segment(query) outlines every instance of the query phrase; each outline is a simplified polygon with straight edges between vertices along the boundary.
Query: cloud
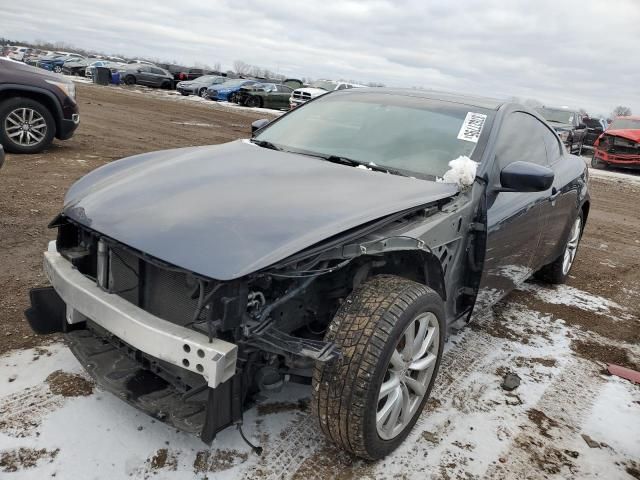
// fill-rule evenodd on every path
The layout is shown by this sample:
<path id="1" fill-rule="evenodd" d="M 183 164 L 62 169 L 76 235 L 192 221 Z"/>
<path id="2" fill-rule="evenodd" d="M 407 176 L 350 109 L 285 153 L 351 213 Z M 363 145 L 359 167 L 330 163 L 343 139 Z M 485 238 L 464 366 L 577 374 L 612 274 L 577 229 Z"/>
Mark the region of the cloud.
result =
<path id="1" fill-rule="evenodd" d="M 640 113 L 640 92 L 636 86 L 640 73 L 637 50 L 640 40 L 640 4 L 635 0 L 610 0 L 606 2 L 502 0 L 442 2 L 421 0 L 375 1 L 331 0 L 299 2 L 277 2 L 262 0 L 175 1 L 63 0 L 54 3 L 41 0 L 23 0 L 2 11 L 2 36 L 27 40 L 64 41 L 87 49 L 172 60 L 187 64 L 220 62 L 229 69 L 235 59 L 297 77 L 336 78 L 383 82 L 391 86 L 417 86 L 493 96 L 535 98 L 548 104 L 582 107 L 594 113 L 608 114 L 615 105 L 623 104 Z"/>

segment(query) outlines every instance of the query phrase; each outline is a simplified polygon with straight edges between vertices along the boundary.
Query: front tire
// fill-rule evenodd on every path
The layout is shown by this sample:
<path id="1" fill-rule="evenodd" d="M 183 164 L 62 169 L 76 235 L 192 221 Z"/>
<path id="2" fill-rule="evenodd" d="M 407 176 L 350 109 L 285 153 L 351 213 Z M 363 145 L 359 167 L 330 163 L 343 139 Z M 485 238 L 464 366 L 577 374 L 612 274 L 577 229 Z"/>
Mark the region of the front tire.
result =
<path id="1" fill-rule="evenodd" d="M 56 73 L 62 73 L 62 69 L 63 70 L 61 66 L 57 65 L 53 67 L 53 71 Z"/>
<path id="2" fill-rule="evenodd" d="M 202 99 L 207 99 L 208 97 L 208 95 L 207 88 L 201 88 L 198 93 L 199 97 L 204 98 Z"/>
<path id="3" fill-rule="evenodd" d="M 51 112 L 43 104 L 29 98 L 15 97 L 0 104 L 0 142 L 7 152 L 27 154 L 39 153 L 48 147 L 52 142 L 56 132 L 56 124 Z"/>
<path id="4" fill-rule="evenodd" d="M 136 84 L 136 78 L 132 75 L 127 75 L 124 80 L 125 84 L 130 86 Z"/>
<path id="5" fill-rule="evenodd" d="M 258 108 L 262 107 L 262 101 L 260 97 L 254 96 L 250 96 L 246 102 L 246 106 L 249 107 L 254 108 Z"/>
<path id="6" fill-rule="evenodd" d="M 573 265 L 583 230 L 583 214 L 580 212 L 573 223 L 563 252 L 555 261 L 545 266 L 535 274 L 536 278 L 544 282 L 551 284 L 561 284 L 566 283 L 570 270 Z"/>
<path id="7" fill-rule="evenodd" d="M 336 344 L 342 355 L 338 360 L 317 364 L 314 372 L 312 409 L 326 437 L 344 450 L 363 458 L 373 460 L 383 458 L 399 446 L 410 432 L 420 415 L 432 389 L 442 356 L 445 330 L 443 301 L 435 291 L 419 283 L 390 275 L 381 275 L 373 278 L 351 293 L 339 309 L 329 327 L 325 340 Z"/>

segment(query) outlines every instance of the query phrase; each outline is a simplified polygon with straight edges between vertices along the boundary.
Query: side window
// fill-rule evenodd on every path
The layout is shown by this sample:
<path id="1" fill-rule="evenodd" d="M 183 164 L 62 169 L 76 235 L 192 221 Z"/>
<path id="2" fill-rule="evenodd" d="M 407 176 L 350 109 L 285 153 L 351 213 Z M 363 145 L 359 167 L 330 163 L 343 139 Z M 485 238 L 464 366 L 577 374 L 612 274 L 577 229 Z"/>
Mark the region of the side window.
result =
<path id="1" fill-rule="evenodd" d="M 346 84 L 340 84 L 337 89 L 338 90 L 342 90 L 347 88 Z"/>
<path id="2" fill-rule="evenodd" d="M 556 162 L 561 159 L 562 153 L 562 148 L 556 135 L 547 128 L 543 126 L 542 136 L 543 136 L 546 151 L 548 160 L 550 164 L 554 164 Z"/>
<path id="3" fill-rule="evenodd" d="M 535 117 L 523 112 L 513 112 L 505 119 L 500 131 L 496 149 L 496 163 L 499 170 L 516 161 L 524 161 L 546 166 L 548 163 L 544 140 L 542 134 L 542 129 L 545 128 Z"/>
<path id="4" fill-rule="evenodd" d="M 156 68 L 151 68 L 151 73 L 158 75 L 164 75 L 164 71 L 160 69 Z"/>
<path id="5" fill-rule="evenodd" d="M 294 90 L 284 85 L 278 85 L 277 88 L 279 92 L 286 93 L 290 93 Z"/>

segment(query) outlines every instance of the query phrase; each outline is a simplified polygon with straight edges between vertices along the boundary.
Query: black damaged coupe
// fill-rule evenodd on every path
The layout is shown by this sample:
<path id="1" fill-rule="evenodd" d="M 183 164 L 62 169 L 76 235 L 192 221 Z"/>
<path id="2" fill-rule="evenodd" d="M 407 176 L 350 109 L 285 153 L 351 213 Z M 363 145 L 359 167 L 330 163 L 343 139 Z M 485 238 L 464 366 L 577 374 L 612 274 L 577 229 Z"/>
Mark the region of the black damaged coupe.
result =
<path id="1" fill-rule="evenodd" d="M 473 313 L 489 307 L 533 274 L 551 283 L 564 283 L 571 269 L 590 207 L 585 163 L 568 153 L 554 130 L 535 112 L 523 106 L 484 98 L 404 90 L 362 88 L 332 92 L 309 102 L 274 121 L 258 121 L 252 138 L 217 146 L 197 147 L 142 154 L 114 162 L 87 175 L 70 188 L 60 215 L 50 224 L 59 234 L 45 253 L 44 267 L 52 287 L 32 290 L 27 318 L 37 333 L 63 331 L 74 354 L 103 387 L 165 422 L 211 441 L 219 430 L 242 422 L 242 414 L 261 391 L 265 395 L 291 381 L 310 385 L 312 414 L 329 440 L 355 455 L 374 460 L 390 453 L 409 435 L 435 383 L 448 331 L 469 321 Z"/>

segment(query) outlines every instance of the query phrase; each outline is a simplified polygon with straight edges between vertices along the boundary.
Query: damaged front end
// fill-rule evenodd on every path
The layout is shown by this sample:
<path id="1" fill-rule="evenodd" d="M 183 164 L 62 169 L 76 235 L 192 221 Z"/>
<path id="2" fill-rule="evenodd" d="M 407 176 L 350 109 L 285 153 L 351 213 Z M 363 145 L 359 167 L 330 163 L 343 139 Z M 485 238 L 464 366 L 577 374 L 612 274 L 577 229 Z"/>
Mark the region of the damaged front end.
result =
<path id="1" fill-rule="evenodd" d="M 255 392 L 277 390 L 287 381 L 310 384 L 316 362 L 330 361 L 342 353 L 324 339 L 325 332 L 339 306 L 351 292 L 370 277 L 380 273 L 396 273 L 429 284 L 445 298 L 443 270 L 452 257 L 444 245 L 436 253 L 414 236 L 398 234 L 416 223 L 432 221 L 458 231 L 461 221 L 451 226 L 443 207 L 453 202 L 451 198 L 390 215 L 324 241 L 274 265 L 238 279 L 221 282 L 169 264 L 124 245 L 63 215 L 50 224 L 58 229 L 58 236 L 45 253 L 44 268 L 52 287 L 32 290 L 27 319 L 37 333 L 63 332 L 71 350 L 102 387 L 159 420 L 199 436 L 209 444 L 218 431 L 240 421 Z M 441 236 L 463 253 L 463 242 L 447 233 Z"/>
<path id="2" fill-rule="evenodd" d="M 640 143 L 632 139 L 606 132 L 595 142 L 595 158 L 607 164 L 623 167 L 631 167 L 635 168 L 640 167 Z"/>

